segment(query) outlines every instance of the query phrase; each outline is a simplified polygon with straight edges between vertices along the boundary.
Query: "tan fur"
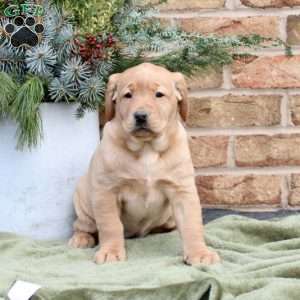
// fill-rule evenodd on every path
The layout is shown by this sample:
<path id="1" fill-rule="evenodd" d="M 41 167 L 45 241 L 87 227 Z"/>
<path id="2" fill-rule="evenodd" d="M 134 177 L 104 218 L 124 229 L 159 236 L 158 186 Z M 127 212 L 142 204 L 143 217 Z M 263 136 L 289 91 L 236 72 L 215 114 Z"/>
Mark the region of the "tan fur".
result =
<path id="1" fill-rule="evenodd" d="M 111 76 L 107 87 L 105 105 L 107 122 L 104 127 L 102 140 L 95 152 L 91 161 L 87 174 L 80 179 L 74 197 L 74 202 L 77 218 L 74 224 L 74 234 L 69 243 L 72 247 L 91 247 L 95 245 L 95 240 L 92 235 L 99 232 L 100 249 L 96 254 L 95 259 L 97 263 L 111 262 L 126 259 L 126 254 L 124 237 L 143 236 L 149 233 L 171 230 L 177 226 L 183 242 L 184 260 L 189 264 L 205 263 L 209 264 L 219 262 L 218 254 L 207 249 L 204 241 L 201 209 L 194 179 L 194 171 L 188 145 L 188 139 L 182 121 L 186 119 L 188 111 L 187 90 L 183 76 L 179 73 L 172 73 L 161 67 L 145 63 L 119 74 L 115 74 Z M 134 119 L 133 114 L 138 110 L 148 111 L 149 115 L 149 127 L 151 131 L 134 132 Z M 164 93 L 163 97 L 156 96 L 157 91 Z M 125 93 L 130 93 L 133 98 L 126 98 Z"/>

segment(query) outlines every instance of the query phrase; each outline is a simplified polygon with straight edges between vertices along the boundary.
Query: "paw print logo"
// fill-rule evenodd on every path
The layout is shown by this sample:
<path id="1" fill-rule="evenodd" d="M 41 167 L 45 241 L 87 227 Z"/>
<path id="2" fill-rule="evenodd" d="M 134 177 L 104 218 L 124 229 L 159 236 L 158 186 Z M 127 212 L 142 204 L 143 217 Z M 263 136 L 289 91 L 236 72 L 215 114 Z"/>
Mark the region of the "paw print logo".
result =
<path id="1" fill-rule="evenodd" d="M 10 37 L 11 43 L 13 47 L 28 46 L 33 47 L 38 44 L 38 34 L 44 33 L 44 27 L 42 23 L 37 23 L 33 17 L 29 16 L 25 19 L 21 16 L 14 17 L 13 23 L 9 23 L 4 27 L 5 31 Z"/>

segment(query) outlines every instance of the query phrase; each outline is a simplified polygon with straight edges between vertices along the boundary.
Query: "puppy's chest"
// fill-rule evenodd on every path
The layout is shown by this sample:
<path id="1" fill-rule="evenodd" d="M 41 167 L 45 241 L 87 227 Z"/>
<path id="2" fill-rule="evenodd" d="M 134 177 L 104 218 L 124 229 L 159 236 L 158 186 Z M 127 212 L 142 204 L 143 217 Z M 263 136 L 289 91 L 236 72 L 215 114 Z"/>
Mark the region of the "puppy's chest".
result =
<path id="1" fill-rule="evenodd" d="M 167 176 L 167 172 L 165 171 L 164 166 L 158 153 L 146 148 L 140 157 L 134 161 L 130 162 L 126 165 L 127 170 L 123 170 L 123 178 L 121 179 L 120 192 L 120 197 L 123 201 L 137 204 L 138 203 L 145 208 L 153 206 L 161 206 L 165 199 L 162 183 Z"/>
<path id="2" fill-rule="evenodd" d="M 133 182 L 135 181 L 136 184 L 145 186 L 145 188 L 151 188 L 157 184 L 160 180 L 165 178 L 167 175 L 163 161 L 160 156 L 157 152 L 146 146 L 145 148 L 138 158 L 133 160 L 129 160 L 125 167 L 123 171 L 125 182 L 128 178 Z"/>

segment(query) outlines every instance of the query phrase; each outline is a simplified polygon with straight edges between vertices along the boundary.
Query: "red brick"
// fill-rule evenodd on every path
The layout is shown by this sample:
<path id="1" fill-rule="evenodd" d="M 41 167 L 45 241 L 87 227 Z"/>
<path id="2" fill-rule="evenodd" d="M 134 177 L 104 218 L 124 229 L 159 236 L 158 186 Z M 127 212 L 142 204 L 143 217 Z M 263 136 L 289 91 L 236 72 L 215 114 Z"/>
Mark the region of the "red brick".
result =
<path id="1" fill-rule="evenodd" d="M 292 174 L 291 179 L 290 189 L 289 196 L 289 204 L 293 206 L 299 206 L 300 204 L 300 174 Z"/>
<path id="2" fill-rule="evenodd" d="M 297 126 L 300 126 L 300 95 L 294 95 L 289 97 L 290 107 L 292 123 Z"/>
<path id="3" fill-rule="evenodd" d="M 242 96 L 227 95 L 222 97 L 212 97 L 190 98 L 190 104 L 191 108 L 187 123 L 189 127 L 218 128 L 250 127 L 253 126 L 271 126 L 280 124 L 281 115 L 280 112 L 281 96 L 274 95 Z"/>
<path id="4" fill-rule="evenodd" d="M 227 157 L 228 137 L 217 136 L 209 137 L 198 137 L 192 136 L 189 140 L 192 158 L 195 168 L 212 167 L 225 165 Z"/>
<path id="5" fill-rule="evenodd" d="M 195 74 L 191 77 L 187 77 L 186 80 L 188 84 L 188 88 L 191 89 L 198 89 L 219 88 L 223 83 L 223 73 L 221 68 L 214 68 L 210 67 L 212 68 L 208 68 L 202 72 L 199 72 Z"/>
<path id="6" fill-rule="evenodd" d="M 236 176 L 225 175 L 221 176 L 196 176 L 196 183 L 200 198 L 201 204 L 216 205 L 244 206 L 263 205 L 279 206 L 280 202 L 281 194 L 280 182 L 281 180 L 280 176 L 249 175 L 245 176 Z"/>
<path id="7" fill-rule="evenodd" d="M 259 8 L 270 8 L 274 7 L 275 8 L 279 8 L 287 6 L 293 7 L 294 6 L 299 6 L 300 4 L 300 0 L 241 0 L 242 4 L 243 4 L 250 7 Z"/>
<path id="8" fill-rule="evenodd" d="M 252 58 L 249 62 L 249 58 L 245 63 L 239 59 L 233 67 L 233 74 L 232 78 L 234 86 L 241 88 L 295 88 L 300 87 L 300 56 L 277 56 L 275 57 L 266 57 Z"/>
<path id="9" fill-rule="evenodd" d="M 236 162 L 237 166 L 245 167 L 246 166 L 250 167 L 253 166 L 257 167 L 268 166 L 300 165 L 300 135 L 296 134 L 291 135 L 281 135 L 267 136 L 263 135 L 251 136 L 241 136 L 236 138 L 235 147 Z"/>
<path id="10" fill-rule="evenodd" d="M 288 16 L 287 23 L 287 40 L 288 44 L 293 45 L 299 45 L 300 43 L 300 16 L 298 15 L 296 16 Z"/>
<path id="11" fill-rule="evenodd" d="M 224 7 L 225 0 L 173 0 L 169 0 L 159 5 L 160 0 L 139 0 L 135 2 L 140 5 L 144 5 L 148 4 L 157 5 L 158 8 L 163 11 L 166 10 L 179 10 L 198 9 L 203 9 L 220 8 Z"/>

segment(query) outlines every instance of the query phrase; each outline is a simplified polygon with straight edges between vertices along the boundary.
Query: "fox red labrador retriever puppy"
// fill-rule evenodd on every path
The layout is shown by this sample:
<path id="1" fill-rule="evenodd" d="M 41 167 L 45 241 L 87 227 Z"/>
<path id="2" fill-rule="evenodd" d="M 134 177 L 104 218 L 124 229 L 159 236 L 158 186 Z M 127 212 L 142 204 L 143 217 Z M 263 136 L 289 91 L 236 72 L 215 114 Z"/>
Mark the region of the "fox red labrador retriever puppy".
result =
<path id="1" fill-rule="evenodd" d="M 100 248 L 94 259 L 98 263 L 126 260 L 125 237 L 144 236 L 149 233 L 167 231 L 177 227 L 182 239 L 185 262 L 192 265 L 200 263 L 209 264 L 219 262 L 219 256 L 207 248 L 204 240 L 201 207 L 194 180 L 194 171 L 188 144 L 188 138 L 182 122 L 186 120 L 188 110 L 187 89 L 183 74 L 173 73 L 159 66 L 147 63 L 143 63 L 124 72 L 110 76 L 106 93 L 105 105 L 107 122 L 104 127 L 102 139 L 92 158 L 87 174 L 80 179 L 74 197 L 74 202 L 77 218 L 74 224 L 74 234 L 68 243 L 75 248 L 92 247 L 96 244 L 93 234 L 99 233 Z"/>

